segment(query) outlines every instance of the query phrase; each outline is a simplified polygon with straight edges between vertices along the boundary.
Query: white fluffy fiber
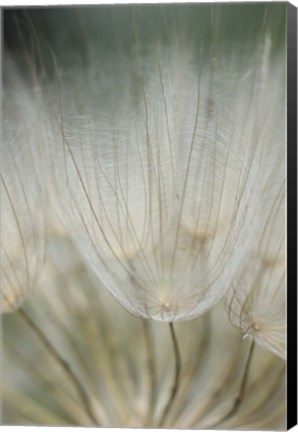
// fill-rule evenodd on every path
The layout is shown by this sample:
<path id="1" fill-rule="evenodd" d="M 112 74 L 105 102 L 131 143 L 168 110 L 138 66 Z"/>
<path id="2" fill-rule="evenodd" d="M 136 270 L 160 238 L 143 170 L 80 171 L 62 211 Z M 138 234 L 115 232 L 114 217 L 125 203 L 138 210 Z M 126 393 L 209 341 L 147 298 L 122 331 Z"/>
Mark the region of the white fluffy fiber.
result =
<path id="1" fill-rule="evenodd" d="M 283 60 L 271 60 L 269 37 L 263 37 L 254 51 L 203 54 L 182 44 L 152 47 L 144 56 L 105 55 L 99 52 L 97 59 L 87 67 L 65 70 L 57 68 L 55 84 L 47 88 L 44 95 L 48 148 L 61 218 L 81 253 L 105 285 L 126 309 L 139 316 L 165 321 L 191 319 L 207 311 L 225 295 L 239 269 L 247 263 L 264 214 L 263 196 L 274 197 L 276 164 L 284 150 L 284 131 Z"/>

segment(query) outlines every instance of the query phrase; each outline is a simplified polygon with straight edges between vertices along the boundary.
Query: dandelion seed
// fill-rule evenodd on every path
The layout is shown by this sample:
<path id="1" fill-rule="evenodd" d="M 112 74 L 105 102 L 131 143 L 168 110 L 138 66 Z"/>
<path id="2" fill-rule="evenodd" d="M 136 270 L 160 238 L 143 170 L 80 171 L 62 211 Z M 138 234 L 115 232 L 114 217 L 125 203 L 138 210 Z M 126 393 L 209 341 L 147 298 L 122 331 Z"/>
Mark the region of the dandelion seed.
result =
<path id="1" fill-rule="evenodd" d="M 40 180 L 41 172 L 41 162 L 36 155 L 40 150 L 41 131 L 35 128 L 38 121 L 38 116 L 30 90 L 26 90 L 6 56 L 5 71 L 9 77 L 3 96 L 3 132 L 1 188 L 2 192 L 1 219 L 1 311 L 6 312 L 18 307 L 23 300 L 25 295 L 32 287 L 36 278 L 44 252 L 44 222 L 43 218 L 44 192 L 43 184 Z"/>
<path id="2" fill-rule="evenodd" d="M 265 95 L 275 92 L 276 81 L 269 74 L 271 64 L 269 60 L 270 38 L 262 38 L 253 63 L 239 65 L 232 51 L 230 61 L 219 55 L 214 59 L 177 45 L 151 47 L 151 53 L 137 62 L 115 55 L 101 63 L 91 64 L 87 69 L 74 71 L 56 69 L 56 84 L 47 90 L 46 105 L 49 150 L 54 174 L 58 206 L 66 227 L 86 260 L 109 290 L 127 310 L 138 316 L 164 321 L 191 319 L 204 313 L 224 296 L 242 260 L 249 249 L 252 229 L 262 196 L 258 178 L 267 175 L 264 166 L 269 149 L 268 130 L 272 127 L 273 113 Z M 92 80 L 99 70 L 101 75 L 97 81 Z M 116 86 L 115 91 L 109 92 L 113 82 Z M 166 55 L 166 50 L 170 51 L 170 62 Z"/>
<path id="3" fill-rule="evenodd" d="M 227 298 L 232 323 L 241 328 L 245 337 L 253 338 L 257 343 L 284 358 L 286 357 L 286 320 L 285 275 L 286 268 L 284 236 L 281 229 L 285 222 L 285 202 L 284 185 L 282 185 L 272 206 L 268 206 L 268 216 L 264 219 L 262 228 L 256 237 L 255 248 L 235 280 L 232 289 Z"/>
<path id="4" fill-rule="evenodd" d="M 230 291 L 226 299 L 232 323 L 243 330 L 244 337 L 253 338 L 257 343 L 284 358 L 286 354 L 285 341 L 286 326 L 285 322 L 286 310 L 285 287 L 286 260 L 285 251 L 285 235 L 284 231 L 285 221 L 285 158 L 283 149 L 285 133 L 285 117 L 284 108 L 285 104 L 284 85 L 284 56 L 276 58 L 269 70 L 265 63 L 262 68 L 263 79 L 272 80 L 271 85 L 272 90 L 265 98 L 265 94 L 261 96 L 266 108 L 263 114 L 263 123 L 265 128 L 262 134 L 264 163 L 262 173 L 258 181 L 262 198 L 257 215 L 257 222 L 253 231 L 253 238 L 251 251 L 247 254 L 234 280 Z M 271 55 L 268 50 L 267 56 Z"/>

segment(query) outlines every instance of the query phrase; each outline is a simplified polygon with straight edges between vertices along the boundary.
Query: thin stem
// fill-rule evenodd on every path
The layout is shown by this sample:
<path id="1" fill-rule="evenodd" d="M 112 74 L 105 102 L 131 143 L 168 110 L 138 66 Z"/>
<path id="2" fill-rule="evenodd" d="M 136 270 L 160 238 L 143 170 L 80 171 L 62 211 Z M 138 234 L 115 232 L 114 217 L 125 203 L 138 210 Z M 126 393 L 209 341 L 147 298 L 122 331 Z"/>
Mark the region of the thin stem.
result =
<path id="1" fill-rule="evenodd" d="M 254 339 L 251 343 L 248 355 L 246 362 L 245 367 L 240 386 L 238 393 L 231 408 L 225 416 L 217 422 L 209 427 L 209 428 L 213 429 L 221 423 L 222 423 L 227 420 L 235 414 L 239 408 L 244 396 L 248 379 L 250 367 L 254 350 L 255 344 Z"/>
<path id="2" fill-rule="evenodd" d="M 165 407 L 159 422 L 158 425 L 159 428 L 163 427 L 164 424 L 170 410 L 175 399 L 179 386 L 180 379 L 181 363 L 181 358 L 177 339 L 173 324 L 171 321 L 169 324 L 173 346 L 174 351 L 175 363 L 175 371 L 174 376 L 173 385 L 169 399 Z"/>
<path id="3" fill-rule="evenodd" d="M 153 345 L 152 336 L 150 332 L 150 324 L 148 320 L 142 319 L 144 333 L 147 355 L 147 364 L 150 384 L 149 382 L 149 403 L 147 413 L 146 413 L 144 425 L 145 427 L 149 425 L 154 413 L 155 403 L 155 396 L 156 374 L 156 368 L 154 354 L 154 349 Z"/>
<path id="4" fill-rule="evenodd" d="M 85 407 L 87 413 L 89 417 L 95 425 L 98 425 L 98 421 L 94 413 L 87 393 L 83 386 L 77 377 L 72 370 L 70 366 L 57 350 L 44 333 L 36 324 L 23 308 L 20 308 L 18 311 L 20 315 L 26 322 L 30 327 L 51 355 L 55 361 L 59 364 L 70 379 L 76 388 L 79 396 Z"/>

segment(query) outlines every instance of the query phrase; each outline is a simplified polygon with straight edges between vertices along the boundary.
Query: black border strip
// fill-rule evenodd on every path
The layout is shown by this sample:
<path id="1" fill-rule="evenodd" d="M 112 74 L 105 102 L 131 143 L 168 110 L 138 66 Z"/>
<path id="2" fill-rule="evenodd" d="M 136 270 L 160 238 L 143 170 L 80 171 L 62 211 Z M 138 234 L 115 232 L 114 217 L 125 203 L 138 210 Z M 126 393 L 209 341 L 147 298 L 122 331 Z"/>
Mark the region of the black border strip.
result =
<path id="1" fill-rule="evenodd" d="M 287 260 L 288 264 L 287 275 L 287 294 L 288 298 L 287 307 L 287 324 L 288 331 L 287 336 L 288 342 L 287 379 L 287 428 L 293 428 L 297 423 L 297 8 L 289 3 L 287 5 L 287 182 L 288 186 L 287 191 Z"/>

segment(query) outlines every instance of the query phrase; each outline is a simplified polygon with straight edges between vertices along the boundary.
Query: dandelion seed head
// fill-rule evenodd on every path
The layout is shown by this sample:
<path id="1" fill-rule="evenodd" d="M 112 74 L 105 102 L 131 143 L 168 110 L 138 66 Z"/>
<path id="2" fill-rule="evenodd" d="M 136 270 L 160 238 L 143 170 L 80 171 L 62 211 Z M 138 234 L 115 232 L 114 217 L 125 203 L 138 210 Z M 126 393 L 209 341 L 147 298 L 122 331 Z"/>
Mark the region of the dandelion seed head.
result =
<path id="1" fill-rule="evenodd" d="M 3 317 L 4 359 L 3 413 L 5 423 L 76 426 L 211 429 L 283 429 L 285 420 L 285 304 L 284 281 L 286 262 L 283 232 L 285 199 L 284 159 L 285 117 L 285 55 L 272 52 L 277 38 L 271 27 L 270 9 L 277 6 L 261 7 L 259 34 L 244 13 L 239 42 L 230 40 L 230 28 L 225 38 L 225 6 L 188 7 L 148 6 L 144 17 L 139 7 L 91 9 L 71 12 L 74 33 L 58 20 L 61 14 L 49 9 L 48 34 L 38 40 L 39 20 L 30 13 L 17 25 L 23 51 L 29 29 L 28 47 L 23 54 L 34 86 L 13 75 L 5 105 L 5 168 L 4 172 L 5 210 L 1 215 L 5 233 L 2 247 L 8 258 L 2 262 L 5 283 L 1 293 L 5 309 L 21 308 Z M 47 186 L 47 234 L 43 229 L 43 186 Z M 45 240 L 48 248 L 41 279 L 37 279 Z M 35 284 L 34 295 L 21 302 Z M 94 20 L 96 31 L 88 24 Z M 224 298 L 229 317 L 223 307 Z"/>

